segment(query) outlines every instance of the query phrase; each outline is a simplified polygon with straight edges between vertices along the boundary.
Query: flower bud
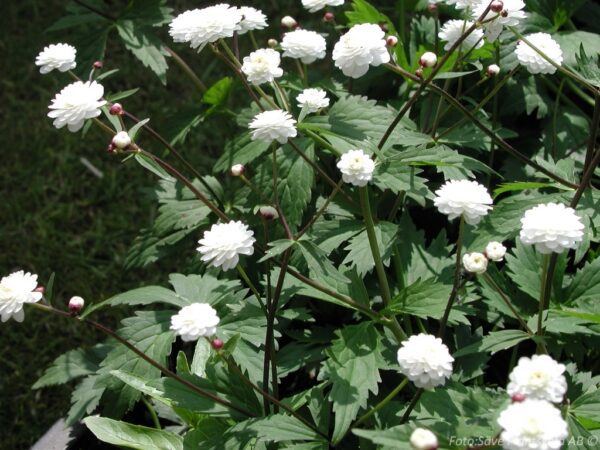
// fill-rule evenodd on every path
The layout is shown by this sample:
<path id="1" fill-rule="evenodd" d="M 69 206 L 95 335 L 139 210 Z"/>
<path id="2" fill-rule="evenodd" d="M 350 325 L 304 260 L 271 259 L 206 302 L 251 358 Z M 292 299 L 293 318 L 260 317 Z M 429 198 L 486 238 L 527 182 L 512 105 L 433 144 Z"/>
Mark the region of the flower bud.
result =
<path id="1" fill-rule="evenodd" d="M 298 23 L 293 17 L 289 16 L 286 16 L 281 19 L 281 25 L 286 28 L 292 29 L 296 27 Z"/>
<path id="2" fill-rule="evenodd" d="M 121 104 L 119 103 L 115 103 L 110 107 L 109 112 L 112 115 L 123 115 L 124 113 L 124 111 Z"/>
<path id="3" fill-rule="evenodd" d="M 379 25 L 382 31 L 384 31 L 384 33 L 387 33 L 389 31 L 389 27 L 388 27 L 387 23 L 383 22 L 380 22 Z"/>
<path id="4" fill-rule="evenodd" d="M 232 166 L 230 170 L 230 174 L 237 177 L 243 175 L 245 172 L 245 166 L 241 164 L 236 164 Z"/>
<path id="5" fill-rule="evenodd" d="M 433 14 L 437 13 L 438 9 L 438 6 L 436 2 L 429 2 L 427 6 L 427 10 L 432 14 Z"/>
<path id="6" fill-rule="evenodd" d="M 125 149 L 130 146 L 132 142 L 131 138 L 127 132 L 125 131 L 121 131 L 114 136 L 112 142 L 115 147 L 119 149 Z"/>
<path id="7" fill-rule="evenodd" d="M 101 61 L 95 61 L 93 64 L 93 68 L 96 69 L 101 69 L 103 66 L 103 62 Z"/>
<path id="8" fill-rule="evenodd" d="M 490 260 L 497 262 L 502 261 L 508 249 L 499 242 L 492 241 L 487 244 L 485 251 L 485 256 Z"/>
<path id="9" fill-rule="evenodd" d="M 480 274 L 485 272 L 487 270 L 488 260 L 484 254 L 475 252 L 473 253 L 468 253 L 464 255 L 462 260 L 464 268 L 467 272 Z"/>
<path id="10" fill-rule="evenodd" d="M 278 219 L 279 217 L 278 211 L 273 207 L 271 206 L 261 206 L 259 209 L 259 213 L 262 218 L 269 221 Z"/>
<path id="11" fill-rule="evenodd" d="M 391 48 L 395 47 L 398 43 L 398 39 L 396 36 L 392 35 L 391 35 L 387 37 L 386 42 L 387 46 Z"/>
<path id="12" fill-rule="evenodd" d="M 436 435 L 427 429 L 421 428 L 416 428 L 412 433 L 410 437 L 410 443 L 412 447 L 416 450 L 436 450 L 438 447 L 438 441 Z"/>
<path id="13" fill-rule="evenodd" d="M 423 77 L 423 72 L 422 68 L 418 68 L 415 72 L 415 74 L 417 77 L 422 79 Z"/>
<path id="14" fill-rule="evenodd" d="M 516 394 L 514 394 L 511 398 L 512 402 L 515 403 L 523 402 L 526 398 L 524 394 L 518 393 Z"/>
<path id="15" fill-rule="evenodd" d="M 34 292 L 38 292 L 44 294 L 45 292 L 45 287 L 43 286 L 39 286 L 34 289 Z"/>
<path id="16" fill-rule="evenodd" d="M 508 17 L 508 11 L 506 10 L 502 10 L 501 14 L 500 12 L 501 17 L 505 18 Z"/>
<path id="17" fill-rule="evenodd" d="M 323 21 L 326 22 L 330 22 L 330 23 L 335 21 L 335 15 L 331 12 L 326 12 L 323 17 Z"/>
<path id="18" fill-rule="evenodd" d="M 223 348 L 224 344 L 224 343 L 220 338 L 219 340 L 218 338 L 211 341 L 211 345 L 214 350 L 219 350 Z"/>
<path id="19" fill-rule="evenodd" d="M 272 38 L 268 40 L 268 46 L 271 48 L 275 48 L 279 44 L 277 40 L 273 38 Z"/>
<path id="20" fill-rule="evenodd" d="M 429 68 L 434 67 L 437 63 L 437 56 L 435 53 L 431 52 L 425 52 L 421 57 L 419 61 L 420 66 Z"/>
<path id="21" fill-rule="evenodd" d="M 80 312 L 83 308 L 85 304 L 85 302 L 83 298 L 78 296 L 74 296 L 69 300 L 68 307 L 69 311 L 74 314 L 76 314 Z"/>
<path id="22" fill-rule="evenodd" d="M 491 3 L 490 8 L 491 11 L 497 13 L 501 13 L 504 9 L 504 4 L 503 2 L 499 0 L 496 0 Z"/>
<path id="23" fill-rule="evenodd" d="M 492 64 L 488 66 L 486 70 L 486 73 L 488 77 L 492 77 L 497 75 L 499 74 L 501 69 L 500 68 L 499 66 L 495 64 Z"/>
<path id="24" fill-rule="evenodd" d="M 116 146 L 111 142 L 107 147 L 106 151 L 108 152 L 106 153 L 112 154 L 116 152 Z"/>

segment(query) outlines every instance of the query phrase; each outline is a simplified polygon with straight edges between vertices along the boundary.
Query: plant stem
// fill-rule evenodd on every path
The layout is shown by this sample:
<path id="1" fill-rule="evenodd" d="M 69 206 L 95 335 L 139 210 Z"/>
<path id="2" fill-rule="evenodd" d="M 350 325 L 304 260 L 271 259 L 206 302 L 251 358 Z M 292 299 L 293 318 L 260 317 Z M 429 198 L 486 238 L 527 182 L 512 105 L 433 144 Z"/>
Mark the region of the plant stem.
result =
<path id="1" fill-rule="evenodd" d="M 372 213 L 369 200 L 369 194 L 368 187 L 364 186 L 359 188 L 361 206 L 371 251 L 375 264 L 376 272 L 379 280 L 383 301 L 386 308 L 391 302 L 391 294 L 387 278 L 378 245 Z"/>
<path id="2" fill-rule="evenodd" d="M 247 274 L 243 268 L 239 263 L 236 267 L 237 271 L 255 296 L 264 312 L 266 313 L 267 310 L 263 301 L 260 294 L 255 286 L 249 278 Z"/>
<path id="3" fill-rule="evenodd" d="M 410 417 L 410 415 L 414 408 L 417 404 L 424 390 L 420 387 L 416 392 L 413 398 L 407 408 L 400 421 L 400 424 L 403 424 L 407 422 Z"/>
<path id="4" fill-rule="evenodd" d="M 370 417 L 377 412 L 387 405 L 391 400 L 397 396 L 408 383 L 408 379 L 406 377 L 393 391 L 380 402 L 357 420 L 352 426 L 352 428 L 356 427 L 366 421 Z"/>
<path id="5" fill-rule="evenodd" d="M 198 90 L 202 93 L 206 92 L 207 88 L 206 86 L 194 72 L 186 62 L 173 50 L 169 47 L 164 47 L 177 64 L 189 78 Z"/>
<path id="6" fill-rule="evenodd" d="M 162 429 L 159 419 L 155 410 L 151 403 L 148 401 L 144 395 L 142 395 L 141 398 L 143 404 L 144 404 L 148 411 L 150 415 L 155 428 L 159 430 Z"/>
<path id="7" fill-rule="evenodd" d="M 590 166 L 592 162 L 595 151 L 597 138 L 600 125 L 600 93 L 596 93 L 595 97 L 594 110 L 592 121 L 590 129 L 590 137 L 588 143 L 584 167 L 586 171 Z"/>
<path id="8" fill-rule="evenodd" d="M 311 228 L 321 215 L 323 215 L 326 210 L 337 194 L 340 190 L 344 180 L 340 180 L 335 188 L 319 210 L 316 213 L 306 225 L 297 235 L 293 240 L 298 240 Z"/>
<path id="9" fill-rule="evenodd" d="M 460 284 L 462 262 L 461 259 L 462 250 L 464 235 L 465 221 L 463 216 L 460 217 L 459 229 L 456 248 L 456 255 L 453 285 L 444 314 L 440 322 L 440 328 L 438 333 L 438 337 L 443 339 L 450 313 L 459 290 L 461 283 Z"/>
<path id="10" fill-rule="evenodd" d="M 532 336 L 535 334 L 528 326 L 526 322 L 523 318 L 514 307 L 506 295 L 493 279 L 488 273 L 484 273 L 483 277 L 492 287 L 500 296 L 503 301 L 506 305 L 511 311 L 517 320 L 518 320 L 525 331 Z"/>
<path id="11" fill-rule="evenodd" d="M 546 310 L 551 293 L 553 277 L 558 255 L 555 252 L 550 255 L 544 255 L 543 260 L 539 305 L 537 335 L 541 338 L 544 334 L 543 319 L 544 311 Z M 541 342 L 538 346 L 538 351 L 542 351 Z"/>
<path id="12" fill-rule="evenodd" d="M 215 402 L 234 410 L 248 417 L 256 417 L 256 414 L 248 411 L 242 407 L 236 405 L 227 400 L 223 399 L 216 395 L 199 387 L 180 376 L 147 355 L 125 339 L 109 328 L 97 322 L 87 319 L 83 319 L 77 316 L 74 316 L 67 312 L 56 309 L 50 306 L 38 303 L 31 304 L 38 309 L 59 315 L 93 327 L 113 338 L 133 352 L 148 363 L 159 370 L 166 376 L 174 379 L 196 393 Z"/>

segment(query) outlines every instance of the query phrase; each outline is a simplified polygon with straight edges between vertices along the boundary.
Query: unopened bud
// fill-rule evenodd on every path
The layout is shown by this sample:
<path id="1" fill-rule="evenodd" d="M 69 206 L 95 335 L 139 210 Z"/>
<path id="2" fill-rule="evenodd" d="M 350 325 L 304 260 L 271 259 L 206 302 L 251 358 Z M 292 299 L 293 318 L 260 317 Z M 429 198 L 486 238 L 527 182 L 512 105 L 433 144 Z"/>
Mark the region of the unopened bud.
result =
<path id="1" fill-rule="evenodd" d="M 214 350 L 219 350 L 223 348 L 224 344 L 224 342 L 218 338 L 211 341 L 211 345 Z"/>
<path id="2" fill-rule="evenodd" d="M 395 47 L 398 43 L 398 39 L 396 36 L 392 35 L 391 35 L 387 37 L 386 42 L 387 46 L 391 48 Z"/>
<path id="3" fill-rule="evenodd" d="M 131 138 L 127 132 L 125 131 L 121 131 L 114 136 L 112 142 L 115 147 L 119 149 L 125 149 L 130 146 L 132 142 Z"/>
<path id="4" fill-rule="evenodd" d="M 436 13 L 438 11 L 438 7 L 437 3 L 433 2 L 429 2 L 427 6 L 427 10 L 432 14 Z"/>
<path id="5" fill-rule="evenodd" d="M 423 72 L 422 68 L 418 68 L 415 72 L 415 74 L 417 77 L 422 79 L 423 77 Z"/>
<path id="6" fill-rule="evenodd" d="M 389 31 L 389 28 L 387 24 L 388 23 L 382 22 L 378 24 L 383 32 L 386 33 Z"/>
<path id="7" fill-rule="evenodd" d="M 434 67 L 437 63 L 437 56 L 435 53 L 431 52 L 425 52 L 421 57 L 419 61 L 420 66 L 423 67 L 429 68 Z"/>
<path id="8" fill-rule="evenodd" d="M 504 4 L 503 2 L 499 0 L 496 0 L 492 2 L 490 6 L 490 10 L 496 13 L 501 13 L 504 9 Z"/>
<path id="9" fill-rule="evenodd" d="M 110 107 L 109 112 L 112 115 L 123 115 L 124 113 L 124 111 L 122 105 L 119 103 L 115 103 Z"/>
<path id="10" fill-rule="evenodd" d="M 486 73 L 488 77 L 492 77 L 496 76 L 500 73 L 500 69 L 501 70 L 499 66 L 495 64 L 492 64 L 488 66 L 486 70 Z"/>
<path id="11" fill-rule="evenodd" d="M 111 142 L 107 147 L 106 151 L 108 152 L 106 153 L 112 154 L 116 152 L 116 146 Z"/>
<path id="12" fill-rule="evenodd" d="M 508 11 L 506 10 L 501 10 L 503 11 L 499 14 L 504 18 L 508 17 Z"/>
<path id="13" fill-rule="evenodd" d="M 262 218 L 266 220 L 275 220 L 279 218 L 279 216 L 278 212 L 274 207 L 270 206 L 261 206 L 259 209 L 259 213 Z"/>
<path id="14" fill-rule="evenodd" d="M 95 61 L 93 64 L 93 68 L 96 69 L 101 69 L 103 66 L 103 62 L 101 61 Z"/>
<path id="15" fill-rule="evenodd" d="M 331 12 L 326 12 L 323 17 L 323 21 L 326 22 L 334 22 L 335 20 L 335 15 Z"/>
<path id="16" fill-rule="evenodd" d="M 237 177 L 243 175 L 245 172 L 245 166 L 242 164 L 236 164 L 232 166 L 230 170 L 230 174 Z"/>
<path id="17" fill-rule="evenodd" d="M 520 393 L 515 393 L 511 398 L 512 402 L 515 403 L 523 402 L 526 398 L 524 394 Z"/>
<path id="18" fill-rule="evenodd" d="M 281 19 L 281 25 L 286 28 L 291 29 L 295 28 L 298 24 L 298 23 L 293 17 L 289 16 L 286 16 Z"/>
<path id="19" fill-rule="evenodd" d="M 277 40 L 273 38 L 272 38 L 267 41 L 269 48 L 276 48 L 278 45 L 279 44 Z"/>
<path id="20" fill-rule="evenodd" d="M 35 291 L 33 292 L 36 292 L 44 294 L 45 292 L 45 287 L 43 286 L 39 286 L 33 290 Z"/>
<path id="21" fill-rule="evenodd" d="M 85 304 L 85 302 L 83 298 L 78 296 L 74 296 L 69 300 L 68 307 L 68 308 L 70 312 L 75 314 L 80 312 L 83 308 Z"/>

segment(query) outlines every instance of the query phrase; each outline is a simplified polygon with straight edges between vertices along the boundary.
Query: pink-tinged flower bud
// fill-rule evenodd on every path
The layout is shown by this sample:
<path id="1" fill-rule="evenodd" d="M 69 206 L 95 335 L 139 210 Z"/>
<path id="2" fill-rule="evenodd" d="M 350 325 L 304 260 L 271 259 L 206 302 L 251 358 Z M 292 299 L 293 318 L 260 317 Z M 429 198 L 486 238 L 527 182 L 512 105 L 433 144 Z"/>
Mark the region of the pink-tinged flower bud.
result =
<path id="1" fill-rule="evenodd" d="M 116 147 L 112 142 L 107 146 L 106 152 L 110 154 L 116 153 L 117 148 Z"/>
<path id="2" fill-rule="evenodd" d="M 389 28 L 387 24 L 388 23 L 382 22 L 378 24 L 383 32 L 386 33 L 389 31 Z"/>
<path id="3" fill-rule="evenodd" d="M 101 61 L 95 61 L 93 64 L 93 68 L 96 69 L 102 69 L 103 67 L 103 62 Z"/>
<path id="4" fill-rule="evenodd" d="M 83 298 L 78 296 L 74 296 L 69 300 L 68 307 L 69 311 L 74 314 L 76 314 L 80 312 L 83 308 L 85 304 L 85 302 Z"/>
<path id="5" fill-rule="evenodd" d="M 427 6 L 427 10 L 432 14 L 436 13 L 438 10 L 438 6 L 436 2 L 429 2 Z"/>
<path id="6" fill-rule="evenodd" d="M 245 166 L 242 164 L 236 164 L 232 166 L 230 170 L 230 174 L 237 177 L 243 175 L 245 172 Z"/>
<path id="7" fill-rule="evenodd" d="M 499 14 L 504 18 L 508 17 L 508 13 L 509 14 L 507 10 L 501 10 L 503 11 Z"/>
<path id="8" fill-rule="evenodd" d="M 124 149 L 128 148 L 131 144 L 132 142 L 131 138 L 127 132 L 126 131 L 122 131 L 118 133 L 113 137 L 112 143 L 116 148 L 120 149 Z"/>
<path id="9" fill-rule="evenodd" d="M 335 21 L 335 15 L 331 12 L 326 12 L 323 17 L 323 21 L 325 22 L 329 22 L 330 23 Z"/>
<path id="10" fill-rule="evenodd" d="M 223 348 L 224 344 L 224 342 L 218 338 L 211 341 L 211 345 L 214 350 L 219 350 Z"/>
<path id="11" fill-rule="evenodd" d="M 504 4 L 503 2 L 499 0 L 496 0 L 492 2 L 490 8 L 491 11 L 497 13 L 501 13 L 504 9 Z"/>
<path id="12" fill-rule="evenodd" d="M 298 24 L 298 23 L 293 17 L 289 16 L 286 16 L 281 19 L 281 25 L 286 28 L 291 29 L 295 28 Z"/>
<path id="13" fill-rule="evenodd" d="M 122 105 L 119 103 L 115 103 L 110 107 L 109 112 L 112 115 L 123 115 L 124 113 L 124 111 Z"/>
<path id="14" fill-rule="evenodd" d="M 437 56 L 435 53 L 431 52 L 425 52 L 421 57 L 419 61 L 420 66 L 423 67 L 429 68 L 434 67 L 437 63 Z"/>
<path id="15" fill-rule="evenodd" d="M 276 39 L 272 38 L 268 40 L 268 46 L 271 48 L 276 48 L 279 43 Z"/>
<path id="16" fill-rule="evenodd" d="M 279 217 L 278 211 L 273 207 L 271 206 L 263 206 L 259 208 L 259 213 L 262 218 L 269 221 L 278 219 Z"/>
<path id="17" fill-rule="evenodd" d="M 488 66 L 486 70 L 486 73 L 488 77 L 493 77 L 499 74 L 501 70 L 499 66 L 495 64 L 492 64 Z"/>
<path id="18" fill-rule="evenodd" d="M 386 45 L 391 48 L 395 47 L 398 43 L 398 39 L 396 36 L 392 35 L 391 35 L 387 37 L 386 41 Z"/>
<path id="19" fill-rule="evenodd" d="M 516 394 L 514 394 L 511 398 L 512 402 L 515 403 L 523 402 L 526 398 L 524 394 L 518 393 Z"/>
<path id="20" fill-rule="evenodd" d="M 417 77 L 422 79 L 423 77 L 423 72 L 422 68 L 418 68 L 415 72 L 415 74 Z"/>

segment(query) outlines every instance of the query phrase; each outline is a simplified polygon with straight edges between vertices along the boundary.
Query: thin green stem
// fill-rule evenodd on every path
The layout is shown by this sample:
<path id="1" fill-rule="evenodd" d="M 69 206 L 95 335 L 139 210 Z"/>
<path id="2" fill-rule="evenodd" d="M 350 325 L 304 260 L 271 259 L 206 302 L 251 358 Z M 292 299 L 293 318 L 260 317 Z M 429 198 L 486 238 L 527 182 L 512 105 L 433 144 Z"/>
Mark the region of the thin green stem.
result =
<path id="1" fill-rule="evenodd" d="M 543 318 L 547 296 L 546 292 L 548 288 L 547 284 L 547 280 L 552 277 L 549 276 L 550 272 L 551 255 L 544 255 L 543 260 L 540 292 L 539 303 L 538 319 L 537 332 L 536 331 L 537 336 L 542 337 L 544 333 L 543 322 Z"/>
<path id="2" fill-rule="evenodd" d="M 293 240 L 299 240 L 314 224 L 318 219 L 318 218 L 322 216 L 327 209 L 329 205 L 334 199 L 337 194 L 340 190 L 343 183 L 341 179 L 335 188 L 319 210 L 317 212 L 306 225 L 297 235 Z"/>
<path id="3" fill-rule="evenodd" d="M 585 161 L 584 168 L 585 172 L 590 166 L 592 162 L 594 156 L 600 125 L 600 93 L 595 94 L 594 111 L 592 121 L 590 128 L 590 135 L 587 148 Z"/>
<path id="4" fill-rule="evenodd" d="M 250 289 L 258 301 L 265 314 L 267 310 L 260 294 L 258 290 L 252 282 L 243 268 L 239 263 L 236 267 L 238 272 L 246 284 Z"/>
<path id="5" fill-rule="evenodd" d="M 407 408 L 400 421 L 400 425 L 405 423 L 409 420 L 410 416 L 410 415 L 417 404 L 420 398 L 424 391 L 421 387 L 416 392 L 413 398 Z"/>
<path id="6" fill-rule="evenodd" d="M 144 395 L 142 395 L 141 398 L 142 402 L 145 406 L 149 413 L 151 417 L 151 419 L 155 428 L 159 430 L 162 429 L 158 416 L 154 408 L 150 402 L 148 401 Z"/>
<path id="7" fill-rule="evenodd" d="M 172 49 L 168 47 L 165 47 L 167 51 L 176 63 L 188 77 L 197 89 L 202 93 L 206 92 L 207 87 L 194 72 L 188 64 Z"/>
<path id="8" fill-rule="evenodd" d="M 400 393 L 403 389 L 408 383 L 408 379 L 406 377 L 403 381 L 380 402 L 366 413 L 359 418 L 352 426 L 352 428 L 356 427 L 364 422 L 368 419 L 374 414 L 383 408 Z"/>
<path id="9" fill-rule="evenodd" d="M 440 326 L 438 334 L 438 338 L 443 338 L 445 333 L 447 324 L 451 310 L 458 294 L 459 289 L 461 285 L 461 277 L 462 259 L 461 261 L 463 243 L 464 237 L 465 221 L 463 216 L 460 217 L 459 229 L 456 247 L 456 254 L 454 274 L 453 285 L 451 293 L 448 300 L 444 314 L 440 322 Z"/>
<path id="10" fill-rule="evenodd" d="M 535 334 L 529 327 L 527 323 L 514 307 L 506 295 L 493 279 L 488 273 L 484 273 L 483 277 L 487 282 L 500 296 L 503 301 L 506 305 L 511 311 L 517 320 L 518 320 L 525 331 L 532 336 Z"/>

